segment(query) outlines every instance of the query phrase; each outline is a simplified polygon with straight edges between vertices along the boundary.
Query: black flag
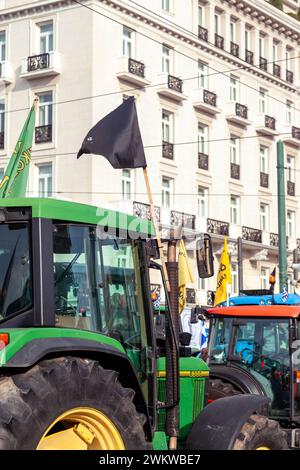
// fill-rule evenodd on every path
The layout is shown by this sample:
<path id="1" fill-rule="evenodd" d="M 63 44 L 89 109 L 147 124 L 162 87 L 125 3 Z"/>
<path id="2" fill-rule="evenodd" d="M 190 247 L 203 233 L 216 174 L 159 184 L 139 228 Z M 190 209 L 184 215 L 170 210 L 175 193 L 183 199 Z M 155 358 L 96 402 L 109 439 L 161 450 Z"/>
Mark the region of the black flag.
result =
<path id="1" fill-rule="evenodd" d="M 77 155 L 78 159 L 83 153 L 89 153 L 103 155 L 111 164 L 116 169 L 145 168 L 147 165 L 139 126 L 134 98 L 131 97 L 126 100 L 117 108 L 97 123 L 87 134 Z"/>

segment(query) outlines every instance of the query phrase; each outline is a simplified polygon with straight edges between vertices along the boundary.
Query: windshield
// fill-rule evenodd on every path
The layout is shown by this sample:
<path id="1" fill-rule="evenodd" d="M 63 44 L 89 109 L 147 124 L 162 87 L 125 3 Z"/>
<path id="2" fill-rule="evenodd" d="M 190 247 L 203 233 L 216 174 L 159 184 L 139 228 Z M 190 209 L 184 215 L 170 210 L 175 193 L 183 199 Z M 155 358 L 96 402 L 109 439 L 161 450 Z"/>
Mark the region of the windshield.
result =
<path id="1" fill-rule="evenodd" d="M 0 319 L 0 321 L 19 312 L 32 307 L 32 287 L 29 248 L 29 227 L 27 223 L 8 223 L 0 224 Z"/>
<path id="2" fill-rule="evenodd" d="M 209 349 L 209 364 L 224 364 L 230 361 L 238 366 L 242 367 L 252 374 L 260 383 L 265 392 L 271 399 L 271 414 L 278 416 L 285 416 L 289 414 L 290 400 L 290 365 L 289 342 L 289 319 L 266 319 L 262 318 L 252 319 L 242 318 L 237 319 L 229 318 L 217 318 L 213 320 L 213 326 Z"/>

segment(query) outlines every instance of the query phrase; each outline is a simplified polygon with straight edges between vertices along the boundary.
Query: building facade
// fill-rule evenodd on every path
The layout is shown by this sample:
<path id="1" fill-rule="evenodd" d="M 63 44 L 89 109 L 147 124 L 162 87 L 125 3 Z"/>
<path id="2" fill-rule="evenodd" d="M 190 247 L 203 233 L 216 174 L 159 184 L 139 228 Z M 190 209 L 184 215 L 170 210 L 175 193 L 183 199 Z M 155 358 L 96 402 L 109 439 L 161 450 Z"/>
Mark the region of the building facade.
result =
<path id="1" fill-rule="evenodd" d="M 77 162 L 76 154 L 86 133 L 95 123 L 129 96 L 135 97 L 158 218 L 163 228 L 183 225 L 192 232 L 207 231 L 213 236 L 216 271 L 222 249 L 224 236 L 228 236 L 232 267 L 232 293 L 238 293 L 237 239 L 242 238 L 244 275 L 243 284 L 244 289 L 268 287 L 268 274 L 278 263 L 277 187 L 276 144 L 279 139 L 284 141 L 285 163 L 288 259 L 290 263 L 293 250 L 300 246 L 299 214 L 300 174 L 299 154 L 300 142 L 300 66 L 300 23 L 296 17 L 299 2 L 292 0 L 283 1 L 283 11 L 262 0 L 135 0 L 81 0 L 83 6 L 70 0 L 1 0 L 0 5 L 0 51 L 1 73 L 0 100 L 0 175 L 4 170 L 35 94 L 39 96 L 39 108 L 36 126 L 28 195 L 64 198 L 117 209 L 145 217 L 150 216 L 142 170 L 113 170 L 105 159 L 98 156 L 83 156 Z M 197 280 L 194 253 L 187 243 L 188 252 L 195 274 L 195 284 L 189 291 L 189 301 L 208 304 L 217 279 Z"/>

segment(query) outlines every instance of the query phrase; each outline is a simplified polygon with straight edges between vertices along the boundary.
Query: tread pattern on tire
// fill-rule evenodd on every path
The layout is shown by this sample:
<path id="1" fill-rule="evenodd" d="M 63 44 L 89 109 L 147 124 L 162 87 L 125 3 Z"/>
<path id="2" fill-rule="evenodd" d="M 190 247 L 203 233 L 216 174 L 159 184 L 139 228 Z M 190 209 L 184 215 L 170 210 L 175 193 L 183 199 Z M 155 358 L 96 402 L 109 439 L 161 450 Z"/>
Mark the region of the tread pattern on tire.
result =
<path id="1" fill-rule="evenodd" d="M 233 446 L 233 450 L 254 450 L 260 447 L 266 447 L 272 450 L 287 450 L 288 448 L 287 436 L 283 429 L 280 427 L 279 423 L 264 416 L 253 414 L 243 426 Z"/>
<path id="2" fill-rule="evenodd" d="M 209 381 L 208 392 L 208 396 L 210 399 L 210 392 L 215 393 L 213 392 L 219 393 L 223 396 L 231 396 L 236 395 L 241 393 L 240 391 L 236 389 L 233 385 L 227 382 L 225 382 L 219 379 L 210 379 Z M 220 397 L 217 398 L 221 398 L 221 395 Z"/>

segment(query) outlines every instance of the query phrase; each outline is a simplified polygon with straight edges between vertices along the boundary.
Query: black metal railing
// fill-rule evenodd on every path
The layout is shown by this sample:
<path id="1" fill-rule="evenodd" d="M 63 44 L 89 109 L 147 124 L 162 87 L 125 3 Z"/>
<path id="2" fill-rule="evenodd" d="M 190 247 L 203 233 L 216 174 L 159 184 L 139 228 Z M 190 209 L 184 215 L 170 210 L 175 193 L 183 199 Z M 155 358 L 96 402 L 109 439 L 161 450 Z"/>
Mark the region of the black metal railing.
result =
<path id="1" fill-rule="evenodd" d="M 279 238 L 278 234 L 274 233 L 270 233 L 270 246 L 277 247 L 279 246 Z M 289 241 L 289 238 L 290 237 L 286 236 L 286 246 L 288 250 Z"/>
<path id="2" fill-rule="evenodd" d="M 221 49 L 224 49 L 224 38 L 221 36 L 217 34 L 215 34 L 215 46 Z"/>
<path id="3" fill-rule="evenodd" d="M 4 149 L 5 143 L 5 134 L 4 132 L 0 132 L 0 148 L 1 150 Z"/>
<path id="4" fill-rule="evenodd" d="M 192 229 L 195 230 L 196 216 L 194 215 L 176 211 L 171 211 L 170 214 L 170 224 L 175 226 Z"/>
<path id="5" fill-rule="evenodd" d="M 229 236 L 229 223 L 213 219 L 207 219 L 207 231 L 210 233 L 227 236 Z"/>
<path id="6" fill-rule="evenodd" d="M 292 137 L 298 140 L 300 140 L 300 128 L 298 128 L 294 126 L 292 126 Z"/>
<path id="7" fill-rule="evenodd" d="M 244 226 L 242 228 L 242 239 L 248 241 L 256 242 L 257 243 L 262 243 L 262 230 L 255 229 Z"/>
<path id="8" fill-rule="evenodd" d="M 198 37 L 203 40 L 207 42 L 208 40 L 208 30 L 205 28 L 199 25 L 198 28 Z"/>
<path id="9" fill-rule="evenodd" d="M 215 107 L 217 106 L 217 96 L 216 94 L 205 89 L 203 91 L 203 102 L 212 106 Z"/>
<path id="10" fill-rule="evenodd" d="M 259 61 L 259 65 L 260 69 L 265 70 L 263 71 L 267 71 L 267 59 L 263 57 L 260 56 Z"/>
<path id="11" fill-rule="evenodd" d="M 254 53 L 251 51 L 247 49 L 245 49 L 245 61 L 250 64 L 253 65 L 254 63 Z"/>
<path id="12" fill-rule="evenodd" d="M 208 170 L 209 168 L 209 157 L 208 155 L 201 152 L 199 152 L 198 155 L 198 168 L 204 170 Z"/>
<path id="13" fill-rule="evenodd" d="M 170 142 L 163 141 L 162 146 L 162 155 L 164 158 L 173 159 L 174 157 L 174 147 L 173 143 L 168 143 Z"/>
<path id="14" fill-rule="evenodd" d="M 273 117 L 266 115 L 265 116 L 265 127 L 275 131 L 276 129 L 276 119 Z"/>
<path id="15" fill-rule="evenodd" d="M 35 142 L 36 144 L 43 143 L 51 142 L 52 140 L 52 124 L 48 125 L 45 125 L 36 127 L 35 130 Z"/>
<path id="16" fill-rule="evenodd" d="M 196 293 L 195 289 L 190 288 L 186 288 L 186 302 L 190 304 L 196 304 Z"/>
<path id="17" fill-rule="evenodd" d="M 248 119 L 248 107 L 245 105 L 238 103 L 236 103 L 235 106 L 235 110 L 236 116 L 246 119 Z"/>
<path id="18" fill-rule="evenodd" d="M 230 44 L 230 53 L 236 57 L 239 57 L 239 45 L 231 41 Z"/>
<path id="19" fill-rule="evenodd" d="M 288 70 L 286 70 L 286 81 L 290 83 L 293 83 L 294 77 L 294 75 L 292 71 Z"/>
<path id="20" fill-rule="evenodd" d="M 182 89 L 183 81 L 180 79 L 171 75 L 168 75 L 168 88 L 175 91 L 179 93 L 182 93 Z"/>
<path id="21" fill-rule="evenodd" d="M 214 302 L 216 291 L 208 290 L 207 293 L 207 306 L 213 306 L 214 304 Z"/>
<path id="22" fill-rule="evenodd" d="M 45 69 L 49 68 L 50 61 L 50 57 L 49 53 L 45 53 L 43 54 L 42 54 L 31 56 L 27 58 L 27 70 L 28 72 Z"/>
<path id="23" fill-rule="evenodd" d="M 273 75 L 279 78 L 281 77 L 281 69 L 280 65 L 279 65 L 275 63 L 273 65 Z"/>
<path id="24" fill-rule="evenodd" d="M 231 163 L 230 168 L 230 170 L 231 178 L 239 180 L 240 178 L 240 165 L 235 163 Z"/>
<path id="25" fill-rule="evenodd" d="M 290 196 L 295 196 L 295 182 L 289 181 L 288 179 L 287 184 L 287 194 Z"/>
<path id="26" fill-rule="evenodd" d="M 143 219 L 151 220 L 151 215 L 150 206 L 149 204 L 145 204 L 134 200 L 133 205 L 133 213 L 134 215 Z M 161 214 L 160 207 L 156 206 L 154 206 L 155 215 L 158 222 L 160 222 L 161 218 Z"/>
<path id="27" fill-rule="evenodd" d="M 131 58 L 129 58 L 128 61 L 128 71 L 133 74 L 142 78 L 145 78 L 145 65 L 142 63 Z"/>
<path id="28" fill-rule="evenodd" d="M 269 186 L 269 174 L 268 174 L 264 172 L 260 172 L 260 186 L 266 188 L 270 187 Z"/>

